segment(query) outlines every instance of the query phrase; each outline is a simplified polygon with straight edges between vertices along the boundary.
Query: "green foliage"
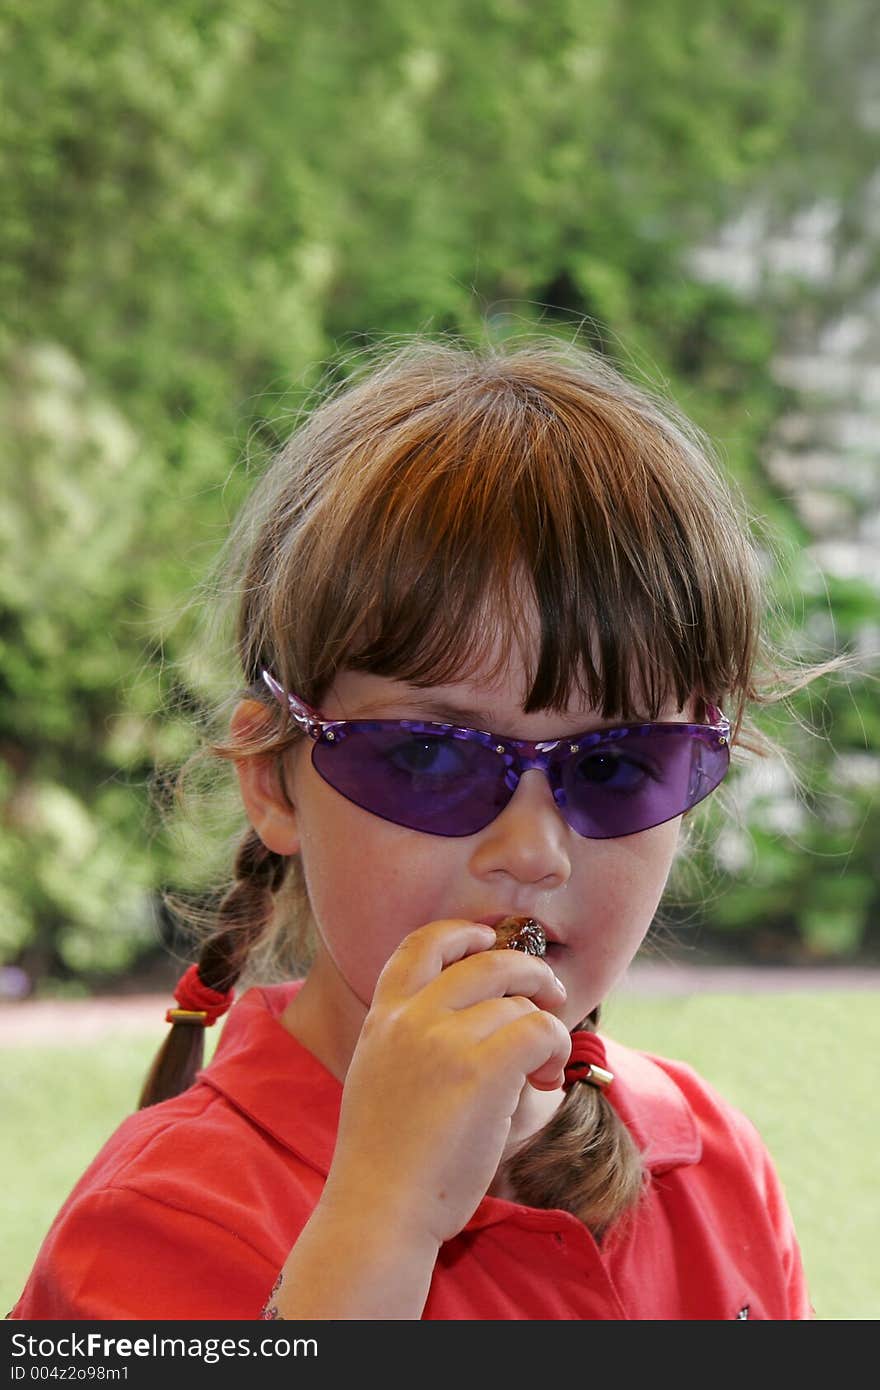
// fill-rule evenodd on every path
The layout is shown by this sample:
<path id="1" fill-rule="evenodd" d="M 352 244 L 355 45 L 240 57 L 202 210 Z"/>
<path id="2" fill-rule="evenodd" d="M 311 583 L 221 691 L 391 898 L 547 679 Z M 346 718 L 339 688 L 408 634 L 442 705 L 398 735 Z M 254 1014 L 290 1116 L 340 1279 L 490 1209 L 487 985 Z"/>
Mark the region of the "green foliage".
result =
<path id="1" fill-rule="evenodd" d="M 630 0 L 447 1 L 425 8 L 397 1 L 303 0 L 81 0 L 13 0 L 0 16 L 5 121 L 0 139 L 0 294 L 1 298 L 0 611 L 2 797 L 7 835 L 0 846 L 0 943 L 5 957 L 57 976 L 119 971 L 155 944 L 154 892 L 161 882 L 194 883 L 201 871 L 184 849 L 158 837 L 145 792 L 151 770 L 187 750 L 189 733 L 167 702 L 197 710 L 206 678 L 188 650 L 190 621 L 172 622 L 214 552 L 254 470 L 323 372 L 344 372 L 346 354 L 366 340 L 417 330 L 504 335 L 532 324 L 580 334 L 637 375 L 665 386 L 715 439 L 751 510 L 797 550 L 804 532 L 758 467 L 759 448 L 786 400 L 769 371 L 781 310 L 771 294 L 760 311 L 688 271 L 688 250 L 757 192 L 786 204 L 850 193 L 872 165 L 859 118 L 862 73 L 870 69 L 862 4 L 779 6 L 765 0 L 635 3 Z M 862 830 L 834 822 L 837 779 L 833 757 L 817 740 L 808 750 L 817 823 L 798 845 L 756 828 L 761 870 L 753 885 L 732 882 L 717 920 L 744 933 L 768 918 L 827 950 L 855 949 L 876 917 L 876 820 L 866 785 L 847 789 L 847 806 Z M 854 641 L 870 610 L 871 596 L 839 586 L 838 646 Z M 844 753 L 867 746 L 844 699 L 832 695 L 835 745 Z M 804 628 L 828 607 L 820 593 L 796 617 Z M 814 95 L 835 83 L 836 126 Z M 815 844 L 837 856 L 830 880 Z"/>

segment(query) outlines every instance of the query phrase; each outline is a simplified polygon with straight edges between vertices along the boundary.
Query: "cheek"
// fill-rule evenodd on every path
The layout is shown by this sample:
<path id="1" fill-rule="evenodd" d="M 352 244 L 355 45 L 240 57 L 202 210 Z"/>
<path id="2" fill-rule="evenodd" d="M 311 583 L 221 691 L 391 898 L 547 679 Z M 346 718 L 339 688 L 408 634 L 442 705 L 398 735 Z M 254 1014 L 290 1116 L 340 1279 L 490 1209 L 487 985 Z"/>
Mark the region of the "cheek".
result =
<path id="1" fill-rule="evenodd" d="M 618 947 L 623 951 L 634 951 L 649 929 L 665 887 L 678 845 L 680 822 L 680 818 L 636 835 L 609 843 L 609 853 L 601 875 L 603 915 L 610 928 L 607 937 L 609 955 Z"/>
<path id="2" fill-rule="evenodd" d="M 441 915 L 439 896 L 446 879 L 438 859 L 443 857 L 431 838 L 417 835 L 370 815 L 345 800 L 312 773 L 301 778 L 299 802 L 300 853 L 311 907 L 322 944 L 339 970 L 361 999 L 368 1002 L 382 966 L 407 934 L 420 925 Z"/>
<path id="3" fill-rule="evenodd" d="M 371 955 L 380 955 L 395 935 L 393 911 L 382 911 L 380 905 L 388 896 L 382 868 L 382 859 L 376 852 L 375 837 L 363 835 L 356 819 L 336 813 L 323 829 L 320 817 L 311 817 L 303 827 L 300 850 L 310 903 L 320 935 L 335 957 L 349 945 L 361 956 L 366 947 Z"/>
<path id="4" fill-rule="evenodd" d="M 678 849 L 680 837 L 681 816 L 632 838 L 632 847 L 635 863 L 635 870 L 639 875 L 645 895 L 656 904 L 662 894 Z"/>
<path id="5" fill-rule="evenodd" d="M 678 839 L 678 821 L 616 841 L 601 842 L 603 847 L 576 888 L 583 906 L 581 935 L 574 954 L 559 961 L 569 995 L 565 1021 L 571 1027 L 610 995 L 622 977 L 649 930 L 673 860 Z"/>

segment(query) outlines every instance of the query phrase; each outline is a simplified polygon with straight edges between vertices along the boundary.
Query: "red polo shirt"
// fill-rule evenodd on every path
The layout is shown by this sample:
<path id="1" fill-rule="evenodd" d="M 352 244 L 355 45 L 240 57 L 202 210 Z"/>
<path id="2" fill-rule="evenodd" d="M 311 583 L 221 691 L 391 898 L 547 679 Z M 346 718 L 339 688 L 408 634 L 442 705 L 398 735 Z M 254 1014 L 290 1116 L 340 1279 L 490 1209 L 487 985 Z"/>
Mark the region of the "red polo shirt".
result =
<path id="1" fill-rule="evenodd" d="M 69 1320 L 258 1319 L 275 1279 L 320 1194 L 332 1155 L 342 1091 L 340 1083 L 278 1022 L 296 984 L 251 989 L 234 1005 L 211 1063 L 185 1094 L 126 1118 L 92 1163 L 57 1215 L 11 1318 Z M 600 1246 L 576 1218 L 556 1209 L 537 1209 L 486 1196 L 461 1234 L 442 1246 L 423 1317 L 428 1320 L 804 1319 L 811 1316 L 798 1248 L 778 1178 L 752 1123 L 720 1099 L 687 1065 L 647 1056 L 605 1039 L 610 1067 L 616 1075 L 608 1094 L 644 1152 L 651 1179 L 641 1205 L 607 1234 Z"/>

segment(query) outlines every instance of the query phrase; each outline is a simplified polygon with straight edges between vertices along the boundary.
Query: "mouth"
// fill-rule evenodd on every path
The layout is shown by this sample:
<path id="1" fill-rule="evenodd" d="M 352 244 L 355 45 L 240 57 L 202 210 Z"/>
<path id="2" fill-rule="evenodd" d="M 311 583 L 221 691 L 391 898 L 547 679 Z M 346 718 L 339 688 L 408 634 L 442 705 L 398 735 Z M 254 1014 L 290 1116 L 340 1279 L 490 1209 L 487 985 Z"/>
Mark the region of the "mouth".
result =
<path id="1" fill-rule="evenodd" d="M 520 915 L 532 917 L 540 925 L 544 932 L 547 945 L 547 954 L 549 957 L 551 950 L 557 953 L 563 949 L 563 944 L 554 931 L 544 920 L 532 913 L 524 913 Z M 510 914 L 500 913 L 471 919 L 489 927 L 494 928 Z"/>

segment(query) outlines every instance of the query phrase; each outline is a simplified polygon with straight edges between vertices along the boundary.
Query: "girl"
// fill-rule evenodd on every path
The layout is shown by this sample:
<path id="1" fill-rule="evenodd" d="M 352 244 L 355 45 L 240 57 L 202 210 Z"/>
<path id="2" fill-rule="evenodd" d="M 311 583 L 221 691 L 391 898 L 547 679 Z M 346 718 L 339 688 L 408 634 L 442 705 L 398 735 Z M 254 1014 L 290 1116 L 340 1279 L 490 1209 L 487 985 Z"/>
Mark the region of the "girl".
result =
<path id="1" fill-rule="evenodd" d="M 416 343 L 322 405 L 280 453 L 233 530 L 224 582 L 238 594 L 237 647 L 244 677 L 226 737 L 210 751 L 234 764 L 249 825 L 200 958 L 179 984 L 170 1032 L 135 1114 L 123 1122 L 74 1190 L 51 1228 L 13 1317 L 63 1319 L 800 1319 L 811 1315 L 797 1243 L 778 1178 L 755 1130 L 686 1065 L 635 1052 L 595 1032 L 600 1009 L 646 936 L 697 806 L 722 783 L 733 744 L 762 752 L 747 713 L 781 678 L 761 630 L 761 564 L 700 432 L 589 353 L 554 342 L 483 351 Z M 211 1065 L 200 1071 L 203 1033 L 274 947 L 309 964 L 304 979 L 249 988 L 236 1002 Z M 509 913 L 535 917 L 547 935 L 546 956 L 494 948 L 494 926 Z M 800 685 L 832 664 L 796 673 Z"/>

